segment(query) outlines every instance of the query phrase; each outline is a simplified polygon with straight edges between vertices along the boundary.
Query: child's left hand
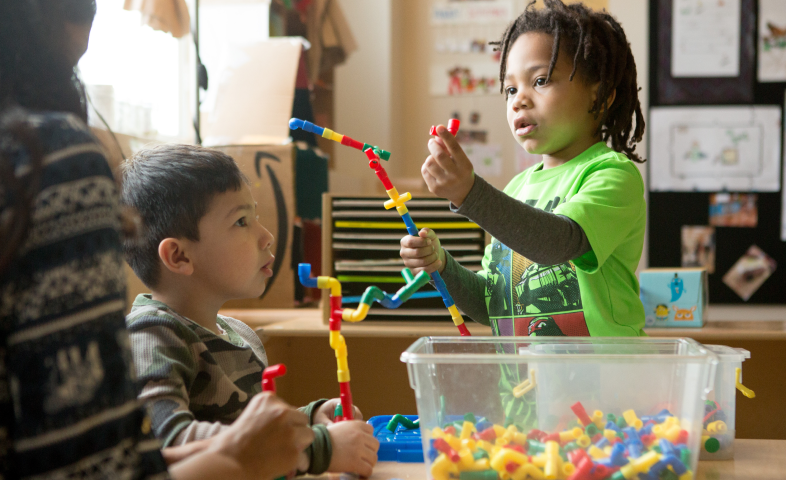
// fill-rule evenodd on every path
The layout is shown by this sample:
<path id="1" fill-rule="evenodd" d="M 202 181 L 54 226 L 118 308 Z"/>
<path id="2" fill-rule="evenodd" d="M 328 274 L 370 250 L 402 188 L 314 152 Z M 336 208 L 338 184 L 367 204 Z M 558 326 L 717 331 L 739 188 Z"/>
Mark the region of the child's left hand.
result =
<path id="1" fill-rule="evenodd" d="M 428 147 L 431 154 L 422 165 L 421 172 L 430 192 L 449 200 L 457 207 L 461 205 L 470 191 L 474 183 L 474 170 L 472 164 L 455 138 L 444 126 L 440 125 L 436 129 L 438 136 L 429 140 Z"/>
<path id="2" fill-rule="evenodd" d="M 334 414 L 336 406 L 341 403 L 339 398 L 335 398 L 329 400 L 321 405 L 314 414 L 312 423 L 315 425 L 318 424 L 331 425 L 334 421 Z M 354 420 L 362 420 L 363 418 L 361 411 L 357 407 L 353 405 L 354 413 Z"/>

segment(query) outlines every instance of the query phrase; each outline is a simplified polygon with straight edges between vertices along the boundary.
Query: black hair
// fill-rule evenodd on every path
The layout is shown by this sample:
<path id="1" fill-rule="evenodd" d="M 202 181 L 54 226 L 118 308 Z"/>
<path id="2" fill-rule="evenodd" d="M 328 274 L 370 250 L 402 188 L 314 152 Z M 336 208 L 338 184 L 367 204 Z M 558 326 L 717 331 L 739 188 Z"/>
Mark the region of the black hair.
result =
<path id="1" fill-rule="evenodd" d="M 87 121 L 86 104 L 82 85 L 63 49 L 65 42 L 65 22 L 84 25 L 91 23 L 96 11 L 95 0 L 0 0 L 0 134 L 4 139 L 0 144 L 0 192 L 6 197 L 0 199 L 0 205 L 8 209 L 9 214 L 0 223 L 0 275 L 5 271 L 26 238 L 32 221 L 35 199 L 39 191 L 43 161 L 43 152 L 34 127 L 28 120 L 27 111 L 70 112 Z M 9 158 L 11 143 L 23 149 L 29 154 L 30 173 L 21 178 L 16 177 L 13 165 Z"/>
<path id="2" fill-rule="evenodd" d="M 633 161 L 641 163 L 645 161 L 634 152 L 637 143 L 642 141 L 645 125 L 638 96 L 637 74 L 633 54 L 621 25 L 606 11 L 596 12 L 581 4 L 566 5 L 560 0 L 544 0 L 545 9 L 534 9 L 535 0 L 531 2 L 520 16 L 509 25 L 498 42 L 490 42 L 501 51 L 500 66 L 500 89 L 503 94 L 509 49 L 520 35 L 530 32 L 542 32 L 553 36 L 552 55 L 547 76 L 549 81 L 560 51 L 573 57 L 573 67 L 570 77 L 571 82 L 576 73 L 588 84 L 599 83 L 597 98 L 590 112 L 600 119 L 597 134 L 615 150 L 623 153 Z M 607 100 L 616 91 L 616 96 L 612 104 L 607 106 Z M 635 115 L 635 128 L 632 122 Z"/>
<path id="3" fill-rule="evenodd" d="M 135 210 L 141 221 L 141 229 L 136 238 L 124 240 L 123 246 L 126 260 L 143 283 L 151 289 L 156 287 L 160 274 L 159 243 L 166 238 L 181 238 L 199 242 L 198 223 L 207 212 L 214 197 L 230 190 L 236 191 L 249 182 L 230 156 L 220 151 L 193 145 L 168 144 L 141 151 L 121 164 L 122 178 L 121 204 Z"/>

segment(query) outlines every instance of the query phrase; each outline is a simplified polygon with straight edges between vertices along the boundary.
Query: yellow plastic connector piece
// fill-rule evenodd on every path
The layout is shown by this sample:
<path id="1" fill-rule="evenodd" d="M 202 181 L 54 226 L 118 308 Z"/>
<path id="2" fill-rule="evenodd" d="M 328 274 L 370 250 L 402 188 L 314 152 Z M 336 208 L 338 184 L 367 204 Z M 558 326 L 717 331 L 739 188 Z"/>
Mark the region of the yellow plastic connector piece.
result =
<path id="1" fill-rule="evenodd" d="M 341 286 L 340 282 L 336 279 L 332 277 L 322 276 L 317 276 L 317 288 L 322 289 L 330 288 L 330 296 L 338 297 L 341 296 Z"/>
<path id="2" fill-rule="evenodd" d="M 470 438 L 472 433 L 475 431 L 475 427 L 473 423 L 465 420 L 462 425 L 462 428 L 460 436 L 460 440 L 465 440 Z"/>
<path id="3" fill-rule="evenodd" d="M 576 427 L 570 430 L 559 432 L 560 443 L 567 443 L 576 439 L 577 439 L 583 435 L 583 431 L 580 427 Z M 515 392 L 514 395 L 515 397 Z"/>
<path id="4" fill-rule="evenodd" d="M 434 480 L 450 480 L 452 475 L 458 478 L 459 474 L 458 465 L 453 463 L 444 453 L 438 456 L 432 464 L 431 469 L 431 474 Z"/>
<path id="5" fill-rule="evenodd" d="M 713 432 L 718 434 L 726 432 L 728 428 L 725 422 L 719 420 L 711 423 L 707 425 L 707 431 L 712 434 Z"/>
<path id="6" fill-rule="evenodd" d="M 556 480 L 560 474 L 561 458 L 559 454 L 559 443 L 555 441 L 547 441 L 545 444 L 545 448 L 544 452 L 545 456 L 544 475 L 547 480 Z"/>
<path id="7" fill-rule="evenodd" d="M 637 416 L 634 410 L 631 409 L 623 412 L 623 416 L 628 426 L 632 426 L 638 430 L 643 427 L 643 423 Z"/>
<path id="8" fill-rule="evenodd" d="M 598 460 L 604 458 L 608 458 L 608 454 L 598 447 L 594 445 L 593 445 L 589 448 L 588 452 L 591 457 L 595 460 Z"/>
<path id="9" fill-rule="evenodd" d="M 330 129 L 326 128 L 324 128 L 322 135 L 322 137 L 331 140 L 341 143 L 343 139 L 344 135 L 336 133 Z"/>
<path id="10" fill-rule="evenodd" d="M 403 194 L 399 194 L 396 188 L 394 187 L 386 191 L 390 199 L 384 203 L 384 207 L 388 210 L 395 207 L 398 209 L 398 207 L 405 207 L 405 211 L 406 210 L 405 203 L 413 198 L 409 192 Z M 403 215 L 400 211 L 398 212 Z"/>
<path id="11" fill-rule="evenodd" d="M 598 429 L 603 429 L 606 424 L 606 419 L 602 411 L 596 409 L 591 416 L 592 421 Z"/>
<path id="12" fill-rule="evenodd" d="M 339 331 L 329 331 L 329 341 L 331 348 L 335 349 L 335 354 L 337 361 L 337 376 L 339 382 L 350 382 L 350 376 L 347 358 L 348 354 L 345 340 Z"/>
<path id="13" fill-rule="evenodd" d="M 513 388 L 512 392 L 515 398 L 520 398 L 524 395 L 530 391 L 535 388 L 536 384 L 535 375 L 535 370 L 530 370 L 529 374 L 529 378 L 520 384 Z"/>
<path id="14" fill-rule="evenodd" d="M 490 462 L 490 467 L 498 471 L 505 471 L 506 465 L 511 462 L 519 464 L 524 464 L 529 463 L 527 455 L 512 449 L 502 448 L 497 454 L 493 456 Z"/>
<path id="15" fill-rule="evenodd" d="M 538 480 L 545 478 L 544 474 L 538 467 L 530 463 L 520 465 L 518 469 L 511 475 L 511 480 L 524 480 L 530 478 Z"/>
<path id="16" fill-rule="evenodd" d="M 652 466 L 660 460 L 661 456 L 657 451 L 650 451 L 640 457 L 632 460 L 628 464 L 621 467 L 620 472 L 624 478 L 629 479 L 636 478 L 639 473 L 643 473 L 649 471 Z"/>
<path id="17" fill-rule="evenodd" d="M 741 384 L 741 368 L 735 368 L 735 386 L 742 394 L 748 398 L 755 398 L 755 392 Z"/>
<path id="18" fill-rule="evenodd" d="M 361 321 L 365 319 L 369 311 L 371 306 L 367 304 L 360 303 L 357 309 L 351 309 L 347 308 L 342 311 L 342 320 L 352 322 L 357 322 Z"/>
<path id="19" fill-rule="evenodd" d="M 456 326 L 463 324 L 464 322 L 463 318 L 455 305 L 451 305 L 448 309 L 450 314 L 453 321 Z"/>

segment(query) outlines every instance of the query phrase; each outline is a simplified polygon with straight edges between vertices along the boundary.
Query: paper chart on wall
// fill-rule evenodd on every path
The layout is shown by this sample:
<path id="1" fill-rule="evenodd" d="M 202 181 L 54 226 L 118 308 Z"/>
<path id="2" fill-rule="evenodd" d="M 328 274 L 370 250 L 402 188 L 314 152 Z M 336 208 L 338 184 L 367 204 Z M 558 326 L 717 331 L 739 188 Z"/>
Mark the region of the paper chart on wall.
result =
<path id="1" fill-rule="evenodd" d="M 672 9 L 672 50 L 671 71 L 672 77 L 739 77 L 740 51 L 741 0 L 673 0 Z"/>
<path id="2" fill-rule="evenodd" d="M 759 5 L 758 69 L 758 81 L 763 82 L 779 82 L 786 81 L 786 0 L 760 0 Z"/>
<path id="3" fill-rule="evenodd" d="M 780 190 L 781 136 L 781 108 L 777 106 L 755 106 L 751 107 L 655 107 L 650 110 L 650 188 L 654 191 L 775 191 Z"/>
<path id="4" fill-rule="evenodd" d="M 469 144 L 464 147 L 465 153 L 472 163 L 475 171 L 480 175 L 484 177 L 492 177 L 502 175 L 502 168 L 501 145 L 497 144 Z"/>

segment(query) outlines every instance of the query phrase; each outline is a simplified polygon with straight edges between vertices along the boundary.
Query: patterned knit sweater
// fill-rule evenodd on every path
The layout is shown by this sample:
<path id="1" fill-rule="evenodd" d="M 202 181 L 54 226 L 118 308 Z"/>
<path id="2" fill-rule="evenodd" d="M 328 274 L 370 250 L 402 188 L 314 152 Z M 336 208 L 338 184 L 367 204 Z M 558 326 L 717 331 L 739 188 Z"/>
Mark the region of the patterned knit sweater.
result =
<path id="1" fill-rule="evenodd" d="M 63 479 L 128 479 L 168 477 L 159 442 L 151 435 L 146 411 L 137 397 L 129 338 L 124 324 L 125 286 L 120 237 L 120 214 L 116 185 L 101 147 L 79 119 L 67 113 L 32 114 L 27 118 L 45 155 L 39 190 L 35 198 L 30 231 L 12 264 L 0 277 L 0 478 Z M 30 176 L 30 153 L 9 136 L 0 134 L 1 165 L 25 182 Z M 12 190 L 0 186 L 0 219 L 19 203 Z"/>
<path id="2" fill-rule="evenodd" d="M 254 331 L 241 321 L 225 316 L 217 316 L 217 325 L 225 334 L 220 336 L 179 314 L 163 303 L 152 299 L 148 293 L 137 296 L 126 321 L 130 334 L 137 374 L 141 387 L 140 399 L 146 400 L 151 411 L 153 431 L 165 446 L 179 445 L 211 437 L 226 429 L 240 414 L 253 396 L 261 391 L 262 373 L 268 362 L 262 343 Z M 318 474 L 327 470 L 332 452 L 330 439 L 325 425 L 313 425 L 315 440 L 307 452 L 311 462 L 308 473 Z M 319 400 L 302 409 L 312 418 L 314 412 L 326 400 Z"/>

